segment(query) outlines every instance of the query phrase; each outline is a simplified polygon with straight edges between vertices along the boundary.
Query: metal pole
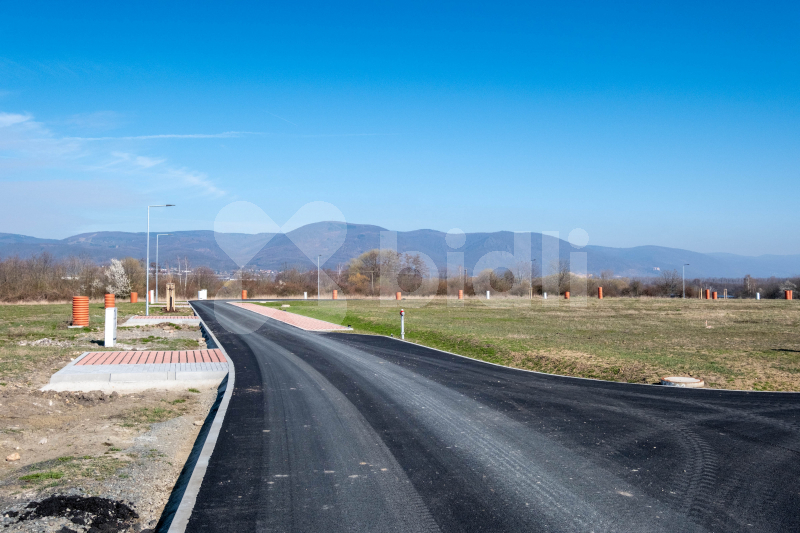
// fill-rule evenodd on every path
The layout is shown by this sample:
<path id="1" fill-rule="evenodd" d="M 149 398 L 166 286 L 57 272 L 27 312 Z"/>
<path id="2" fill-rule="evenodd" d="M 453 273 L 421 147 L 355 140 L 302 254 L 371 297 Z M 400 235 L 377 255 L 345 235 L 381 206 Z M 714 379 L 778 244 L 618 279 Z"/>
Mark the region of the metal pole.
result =
<path id="1" fill-rule="evenodd" d="M 683 294 L 682 298 L 685 299 L 685 266 L 689 266 L 689 264 L 684 264 L 682 268 L 682 278 Z"/>
<path id="2" fill-rule="evenodd" d="M 317 289 L 318 295 L 318 301 L 320 298 L 320 259 L 321 255 L 318 255 L 318 291 Z"/>
<path id="3" fill-rule="evenodd" d="M 172 234 L 157 234 L 156 258 L 155 284 L 155 303 L 157 303 L 159 299 L 159 286 L 158 282 L 159 264 L 159 236 L 166 236 Z"/>
<path id="4" fill-rule="evenodd" d="M 165 204 L 163 205 L 148 205 L 147 214 L 147 227 L 146 266 L 146 316 L 149 316 L 149 299 L 150 297 L 149 288 L 150 264 L 149 259 L 149 244 L 150 222 L 150 207 L 171 207 L 176 205 L 174 204 Z"/>
<path id="5" fill-rule="evenodd" d="M 146 316 L 149 316 L 149 267 L 149 243 L 150 221 L 149 214 L 150 210 L 150 206 L 148 206 L 147 213 L 147 240 L 146 263 Z"/>
<path id="6" fill-rule="evenodd" d="M 401 316 L 401 339 L 404 339 L 404 316 L 405 315 Z"/>

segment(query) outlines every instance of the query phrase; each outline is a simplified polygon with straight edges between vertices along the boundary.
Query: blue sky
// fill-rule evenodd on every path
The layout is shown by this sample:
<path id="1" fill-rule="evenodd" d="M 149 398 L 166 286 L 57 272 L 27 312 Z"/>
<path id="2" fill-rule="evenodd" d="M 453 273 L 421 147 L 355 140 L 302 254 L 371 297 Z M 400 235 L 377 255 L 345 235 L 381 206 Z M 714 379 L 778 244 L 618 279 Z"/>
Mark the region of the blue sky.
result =
<path id="1" fill-rule="evenodd" d="M 800 253 L 796 213 L 800 131 L 800 8 L 798 4 L 676 3 L 652 7 L 594 2 L 557 4 L 375 3 L 169 3 L 65 3 L 5 2 L 0 10 L 0 177 L 4 193 L 0 231 L 58 238 L 94 230 L 144 231 L 147 203 L 175 203 L 179 206 L 153 215 L 154 230 L 212 229 L 216 215 L 228 203 L 244 200 L 257 204 L 280 226 L 309 201 L 334 203 L 348 221 L 399 229 L 561 231 L 585 228 L 592 244 L 615 246 L 656 245 L 753 255 Z"/>

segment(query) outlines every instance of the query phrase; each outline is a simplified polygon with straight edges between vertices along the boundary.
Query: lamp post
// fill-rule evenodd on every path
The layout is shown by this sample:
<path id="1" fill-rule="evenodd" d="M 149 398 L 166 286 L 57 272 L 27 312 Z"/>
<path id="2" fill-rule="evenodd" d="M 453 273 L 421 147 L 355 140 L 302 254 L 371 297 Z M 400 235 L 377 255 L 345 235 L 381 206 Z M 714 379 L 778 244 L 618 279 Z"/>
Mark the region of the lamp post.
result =
<path id="1" fill-rule="evenodd" d="M 320 261 L 321 255 L 318 255 L 318 270 L 317 275 L 318 273 L 318 279 L 317 296 L 318 302 L 320 299 Z"/>
<path id="2" fill-rule="evenodd" d="M 150 274 L 149 249 L 150 221 L 150 207 L 171 207 L 175 204 L 164 204 L 162 205 L 148 205 L 147 214 L 147 224 L 146 269 L 146 316 L 149 316 L 149 278 Z"/>
<path id="3" fill-rule="evenodd" d="M 683 294 L 682 298 L 685 299 L 685 266 L 690 266 L 690 264 L 685 264 L 683 265 L 682 274 L 682 278 Z"/>
<path id="4" fill-rule="evenodd" d="M 533 259 L 532 259 L 530 263 L 531 263 L 530 279 L 530 298 L 532 301 L 533 293 L 533 279 L 534 267 L 533 263 L 537 260 Z"/>
<path id="5" fill-rule="evenodd" d="M 159 237 L 162 236 L 173 235 L 171 234 L 157 234 L 156 258 L 155 284 L 155 303 L 157 303 L 159 298 L 159 286 L 158 282 L 159 264 L 159 258 L 158 260 L 159 254 L 158 249 L 159 241 Z"/>

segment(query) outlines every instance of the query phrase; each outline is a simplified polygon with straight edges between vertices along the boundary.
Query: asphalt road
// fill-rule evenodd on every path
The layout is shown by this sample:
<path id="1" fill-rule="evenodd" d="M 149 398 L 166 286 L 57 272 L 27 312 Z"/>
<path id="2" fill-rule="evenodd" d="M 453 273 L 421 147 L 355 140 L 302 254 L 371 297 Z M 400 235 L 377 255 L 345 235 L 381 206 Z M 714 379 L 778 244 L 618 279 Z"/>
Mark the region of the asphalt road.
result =
<path id="1" fill-rule="evenodd" d="M 800 531 L 800 395 L 678 389 L 574 379 L 506 369 L 379 336 L 307 333 L 221 303 L 202 302 L 197 309 L 236 365 L 235 388 L 219 439 L 186 531 L 410 532 L 421 531 L 621 531 Z"/>

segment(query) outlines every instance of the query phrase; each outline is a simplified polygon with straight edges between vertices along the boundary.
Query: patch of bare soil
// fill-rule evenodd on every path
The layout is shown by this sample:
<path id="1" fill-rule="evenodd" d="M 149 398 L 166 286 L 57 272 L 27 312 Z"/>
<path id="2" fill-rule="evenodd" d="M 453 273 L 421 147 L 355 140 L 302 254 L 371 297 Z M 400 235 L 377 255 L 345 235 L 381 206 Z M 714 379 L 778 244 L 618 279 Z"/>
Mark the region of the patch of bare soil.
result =
<path id="1" fill-rule="evenodd" d="M 202 423 L 216 398 L 217 389 L 174 391 L 151 390 L 129 394 L 38 391 L 56 369 L 48 365 L 27 373 L 18 380 L 0 387 L 0 524 L 4 531 L 34 532 L 147 531 L 155 526 L 195 441 Z M 198 329 L 135 328 L 139 336 L 130 335 L 131 345 L 156 335 L 174 342 L 203 342 Z M 115 519 L 106 512 L 113 507 Z"/>

